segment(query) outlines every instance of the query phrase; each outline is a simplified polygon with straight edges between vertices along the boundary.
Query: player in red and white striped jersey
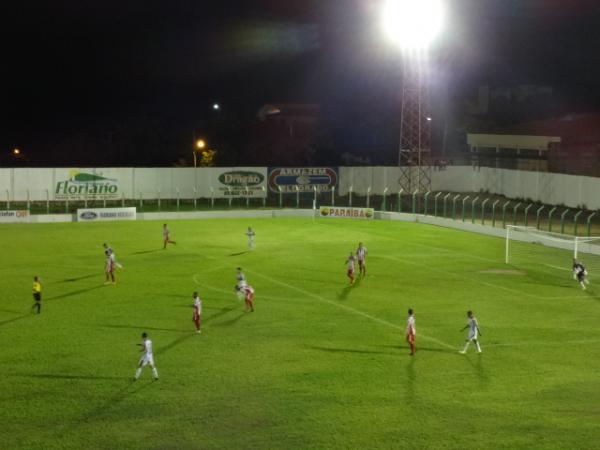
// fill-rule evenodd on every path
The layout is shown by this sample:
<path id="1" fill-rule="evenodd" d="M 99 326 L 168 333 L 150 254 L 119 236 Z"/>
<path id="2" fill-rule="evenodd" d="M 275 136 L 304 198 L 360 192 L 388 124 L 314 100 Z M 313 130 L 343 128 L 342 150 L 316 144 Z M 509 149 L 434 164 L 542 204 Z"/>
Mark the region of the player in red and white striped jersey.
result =
<path id="1" fill-rule="evenodd" d="M 409 308 L 408 315 L 406 333 L 406 340 L 409 345 L 410 349 L 410 354 L 412 357 L 415 353 L 415 339 L 416 335 L 415 320 L 413 310 Z"/>
<path id="2" fill-rule="evenodd" d="M 105 264 L 105 284 L 110 284 L 112 281 L 112 284 L 116 284 L 116 281 L 114 273 L 115 265 L 115 260 L 114 253 L 107 250 L 105 250 L 105 255 L 106 259 Z"/>
<path id="3" fill-rule="evenodd" d="M 254 312 L 254 306 L 253 302 L 255 293 L 253 288 L 249 285 L 246 284 L 242 286 L 236 286 L 236 290 L 242 293 L 244 296 L 245 303 L 247 312 Z"/>
<path id="4" fill-rule="evenodd" d="M 166 249 L 167 245 L 167 244 L 171 243 L 172 244 L 176 244 L 176 242 L 171 240 L 170 237 L 170 231 L 168 228 L 166 222 L 163 226 L 163 241 L 164 247 L 162 248 Z"/>
<path id="5" fill-rule="evenodd" d="M 201 334 L 201 320 L 202 306 L 202 302 L 197 292 L 194 292 L 193 295 L 194 304 L 193 306 L 194 310 L 193 315 L 193 320 L 195 324 L 197 332 L 197 333 Z"/>
<path id="6" fill-rule="evenodd" d="M 363 246 L 362 242 L 360 242 L 357 251 L 356 249 L 356 254 L 359 266 L 359 271 L 362 276 L 366 275 L 366 256 L 368 252 L 367 248 Z"/>
<path id="7" fill-rule="evenodd" d="M 354 279 L 355 265 L 355 261 L 356 259 L 353 253 L 351 253 L 346 261 L 347 269 L 347 275 L 350 280 L 350 285 L 354 284 L 355 278 Z"/>

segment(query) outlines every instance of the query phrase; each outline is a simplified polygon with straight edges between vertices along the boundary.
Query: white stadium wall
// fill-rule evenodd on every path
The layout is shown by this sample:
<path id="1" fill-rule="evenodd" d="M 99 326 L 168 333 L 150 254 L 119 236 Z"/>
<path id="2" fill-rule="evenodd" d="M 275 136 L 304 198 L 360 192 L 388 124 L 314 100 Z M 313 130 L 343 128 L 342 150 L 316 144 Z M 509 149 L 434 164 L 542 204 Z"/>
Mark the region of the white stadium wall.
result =
<path id="1" fill-rule="evenodd" d="M 268 169 L 264 167 L 238 167 L 234 168 L 105 168 L 101 169 L 35 168 L 0 169 L 0 201 L 25 201 L 29 198 L 33 201 L 76 199 L 83 198 L 77 190 L 87 186 L 101 190 L 98 194 L 87 192 L 87 198 L 139 198 L 141 194 L 144 199 L 165 198 L 200 198 L 247 197 L 263 197 L 267 191 Z M 600 178 L 538 172 L 464 166 L 449 166 L 443 171 L 432 170 L 432 191 L 475 192 L 482 190 L 512 198 L 523 198 L 550 204 L 563 204 L 569 207 L 585 206 L 590 209 L 600 209 Z M 381 195 L 387 186 L 389 195 L 396 195 L 400 188 L 400 169 L 396 167 L 339 167 L 337 193 L 346 196 L 351 188 L 355 195 L 366 195 L 370 187 L 372 195 Z M 83 176 L 96 181 L 80 181 Z"/>

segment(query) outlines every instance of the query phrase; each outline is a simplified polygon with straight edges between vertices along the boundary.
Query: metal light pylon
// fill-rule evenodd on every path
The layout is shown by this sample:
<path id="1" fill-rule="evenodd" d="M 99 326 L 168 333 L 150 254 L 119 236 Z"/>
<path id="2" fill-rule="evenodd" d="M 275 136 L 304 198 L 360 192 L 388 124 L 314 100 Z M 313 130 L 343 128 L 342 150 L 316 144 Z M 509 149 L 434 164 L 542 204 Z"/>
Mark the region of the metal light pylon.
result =
<path id="1" fill-rule="evenodd" d="M 420 55 L 411 55 L 403 59 L 403 80 L 399 156 L 400 177 L 399 182 L 401 188 L 406 192 L 412 192 L 416 190 L 422 193 L 431 190 L 431 148 L 428 94 L 428 85 L 425 70 L 425 58 Z"/>

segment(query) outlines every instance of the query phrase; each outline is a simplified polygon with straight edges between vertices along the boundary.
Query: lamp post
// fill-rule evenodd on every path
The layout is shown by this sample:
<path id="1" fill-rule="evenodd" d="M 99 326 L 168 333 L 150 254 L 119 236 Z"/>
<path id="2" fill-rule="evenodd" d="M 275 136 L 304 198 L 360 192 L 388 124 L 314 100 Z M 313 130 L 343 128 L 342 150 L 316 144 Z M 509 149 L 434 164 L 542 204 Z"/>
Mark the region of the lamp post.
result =
<path id="1" fill-rule="evenodd" d="M 198 139 L 195 143 L 195 147 L 193 151 L 194 168 L 195 167 L 197 167 L 197 153 L 198 151 L 202 151 L 206 146 L 206 142 L 202 139 Z"/>

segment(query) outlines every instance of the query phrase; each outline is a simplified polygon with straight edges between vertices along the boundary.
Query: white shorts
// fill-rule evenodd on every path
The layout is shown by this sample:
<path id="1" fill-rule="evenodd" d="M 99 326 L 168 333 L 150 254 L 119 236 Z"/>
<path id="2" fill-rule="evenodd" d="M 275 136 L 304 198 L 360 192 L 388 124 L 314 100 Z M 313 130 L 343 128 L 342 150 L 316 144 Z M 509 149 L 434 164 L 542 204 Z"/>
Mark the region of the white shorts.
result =
<path id="1" fill-rule="evenodd" d="M 477 331 L 472 331 L 474 332 L 469 332 L 468 339 L 467 339 L 468 341 L 477 340 L 478 336 L 478 335 Z"/>
<path id="2" fill-rule="evenodd" d="M 139 363 L 140 366 L 143 367 L 149 364 L 149 365 L 154 366 L 154 363 L 153 356 L 151 356 L 145 355 L 141 357 Z"/>

